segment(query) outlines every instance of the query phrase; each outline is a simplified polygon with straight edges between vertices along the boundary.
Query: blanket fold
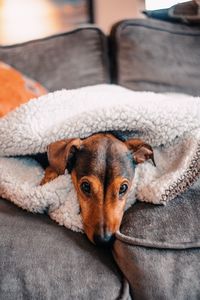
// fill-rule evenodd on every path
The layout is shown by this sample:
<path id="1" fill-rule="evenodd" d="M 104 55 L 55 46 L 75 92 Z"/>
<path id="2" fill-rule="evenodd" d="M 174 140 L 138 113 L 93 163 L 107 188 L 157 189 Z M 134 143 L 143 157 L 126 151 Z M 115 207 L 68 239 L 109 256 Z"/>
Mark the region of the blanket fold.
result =
<path id="1" fill-rule="evenodd" d="M 48 145 L 60 139 L 78 137 L 83 138 L 97 132 L 108 131 L 115 131 L 122 132 L 127 138 L 138 137 L 144 140 L 153 147 L 156 165 L 156 169 L 149 161 L 136 167 L 135 183 L 128 199 L 127 208 L 134 203 L 136 199 L 157 204 L 164 204 L 186 190 L 196 181 L 200 174 L 200 98 L 175 94 L 167 95 L 157 94 L 150 92 L 134 92 L 119 86 L 111 85 L 96 85 L 73 90 L 62 90 L 32 100 L 0 119 L 0 195 L 26 210 L 40 213 L 48 210 L 49 216 L 60 224 L 77 231 L 83 230 L 76 193 L 72 184 L 70 175 L 66 173 L 44 186 L 38 186 L 44 174 L 42 167 L 33 159 L 26 157 L 28 155 L 46 152 Z"/>

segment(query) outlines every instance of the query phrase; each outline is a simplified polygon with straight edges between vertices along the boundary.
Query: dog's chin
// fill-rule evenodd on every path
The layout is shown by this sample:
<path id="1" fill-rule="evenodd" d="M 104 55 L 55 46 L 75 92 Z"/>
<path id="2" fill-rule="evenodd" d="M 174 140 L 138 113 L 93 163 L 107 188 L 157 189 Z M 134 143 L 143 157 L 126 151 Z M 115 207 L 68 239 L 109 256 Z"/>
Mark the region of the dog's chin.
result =
<path id="1" fill-rule="evenodd" d="M 88 239 L 91 243 L 95 244 L 94 240 L 93 239 L 93 234 L 92 230 L 87 230 L 90 229 L 87 225 L 83 223 L 84 227 L 84 231 Z"/>
<path id="2" fill-rule="evenodd" d="M 87 237 L 92 244 L 96 246 L 96 245 L 93 239 L 92 239 L 87 236 Z"/>
<path id="3" fill-rule="evenodd" d="M 96 245 L 92 237 L 88 234 L 87 233 L 86 231 L 85 233 L 88 239 L 92 244 Z"/>

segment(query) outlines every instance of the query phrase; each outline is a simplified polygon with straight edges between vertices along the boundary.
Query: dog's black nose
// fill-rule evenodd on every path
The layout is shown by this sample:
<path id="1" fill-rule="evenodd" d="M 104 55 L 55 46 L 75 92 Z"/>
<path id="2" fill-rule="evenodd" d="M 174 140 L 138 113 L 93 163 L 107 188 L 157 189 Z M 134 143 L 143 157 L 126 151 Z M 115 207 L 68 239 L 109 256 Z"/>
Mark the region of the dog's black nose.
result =
<path id="1" fill-rule="evenodd" d="M 106 247 L 110 247 L 112 246 L 115 239 L 115 235 L 111 233 L 107 233 L 103 236 L 96 234 L 94 234 L 93 240 L 96 245 L 99 246 Z"/>

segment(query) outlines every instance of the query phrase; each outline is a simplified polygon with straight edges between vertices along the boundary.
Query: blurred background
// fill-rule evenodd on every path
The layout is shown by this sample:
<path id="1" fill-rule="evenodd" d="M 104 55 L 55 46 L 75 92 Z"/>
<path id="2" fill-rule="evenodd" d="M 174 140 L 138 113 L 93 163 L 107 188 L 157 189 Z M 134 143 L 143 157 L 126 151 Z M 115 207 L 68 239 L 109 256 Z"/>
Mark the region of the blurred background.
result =
<path id="1" fill-rule="evenodd" d="M 80 25 L 83 25 L 87 23 L 93 23 L 100 27 L 105 33 L 109 32 L 112 24 L 120 20 L 130 18 L 142 18 L 146 17 L 141 13 L 145 9 L 151 10 L 169 7 L 177 3 L 183 2 L 185 1 L 169 0 L 0 0 L 0 45 L 10 45 L 15 43 L 19 43 L 48 36 L 57 33 L 73 29 Z"/>

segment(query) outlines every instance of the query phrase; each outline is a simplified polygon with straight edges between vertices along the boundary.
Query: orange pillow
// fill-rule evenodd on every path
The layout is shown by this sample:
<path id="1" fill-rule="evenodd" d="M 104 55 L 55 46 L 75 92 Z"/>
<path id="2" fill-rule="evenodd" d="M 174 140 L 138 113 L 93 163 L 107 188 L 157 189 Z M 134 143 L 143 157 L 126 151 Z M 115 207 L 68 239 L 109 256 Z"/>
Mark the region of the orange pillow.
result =
<path id="1" fill-rule="evenodd" d="M 45 94 L 48 92 L 43 86 L 31 79 L 20 73 L 20 72 L 6 64 L 0 61 L 0 118 L 6 114 L 20 105 L 27 102 L 32 98 L 40 96 Z"/>

